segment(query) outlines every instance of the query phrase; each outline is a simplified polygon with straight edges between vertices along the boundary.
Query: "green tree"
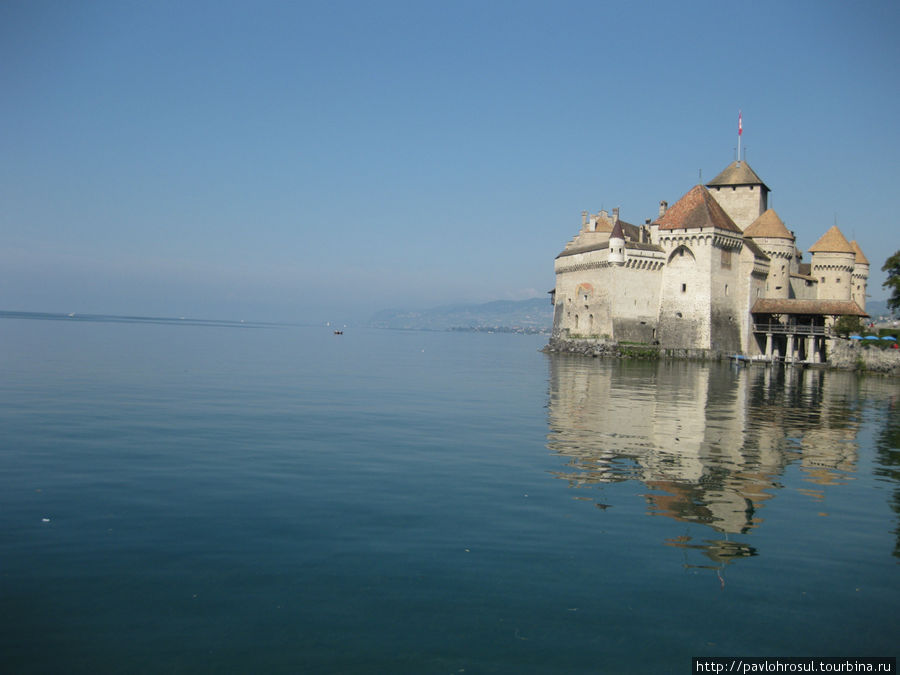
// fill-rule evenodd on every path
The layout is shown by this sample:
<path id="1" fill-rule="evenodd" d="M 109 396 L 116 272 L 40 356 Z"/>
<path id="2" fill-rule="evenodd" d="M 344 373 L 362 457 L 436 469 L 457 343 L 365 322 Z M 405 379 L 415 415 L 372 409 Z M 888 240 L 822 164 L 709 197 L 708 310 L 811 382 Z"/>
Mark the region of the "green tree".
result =
<path id="1" fill-rule="evenodd" d="M 883 283 L 883 287 L 890 289 L 891 295 L 888 299 L 888 307 L 894 311 L 900 310 L 900 249 L 887 259 L 881 270 L 888 273 L 887 280 Z"/>
<path id="2" fill-rule="evenodd" d="M 859 333 L 861 330 L 861 326 L 859 317 L 846 315 L 838 318 L 833 327 L 834 332 L 841 336 L 846 337 L 853 333 Z"/>

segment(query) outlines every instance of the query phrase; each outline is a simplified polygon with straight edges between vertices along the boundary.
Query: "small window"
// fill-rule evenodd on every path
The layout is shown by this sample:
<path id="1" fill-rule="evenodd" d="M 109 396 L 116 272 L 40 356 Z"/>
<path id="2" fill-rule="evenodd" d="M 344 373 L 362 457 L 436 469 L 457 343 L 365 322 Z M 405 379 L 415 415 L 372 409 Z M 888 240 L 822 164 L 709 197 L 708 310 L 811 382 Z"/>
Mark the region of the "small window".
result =
<path id="1" fill-rule="evenodd" d="M 682 283 L 681 287 L 681 291 L 682 293 L 686 292 L 686 283 Z"/>
<path id="2" fill-rule="evenodd" d="M 683 316 L 681 312 L 676 312 L 676 314 L 675 314 L 677 318 L 682 318 L 682 316 Z"/>
<path id="3" fill-rule="evenodd" d="M 725 284 L 724 290 L 725 296 L 728 296 L 729 292 L 729 289 L 728 284 Z"/>
<path id="4" fill-rule="evenodd" d="M 825 277 L 821 277 L 820 280 L 821 283 L 825 283 Z"/>
<path id="5" fill-rule="evenodd" d="M 841 283 L 841 278 L 837 278 L 836 281 L 836 283 Z"/>

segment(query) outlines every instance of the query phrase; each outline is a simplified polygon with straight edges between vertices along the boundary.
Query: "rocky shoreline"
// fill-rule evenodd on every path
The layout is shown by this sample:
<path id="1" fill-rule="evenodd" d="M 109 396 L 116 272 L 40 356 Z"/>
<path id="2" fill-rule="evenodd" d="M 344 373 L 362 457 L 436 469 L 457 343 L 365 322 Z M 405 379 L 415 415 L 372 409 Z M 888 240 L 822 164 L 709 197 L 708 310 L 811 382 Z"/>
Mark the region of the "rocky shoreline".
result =
<path id="1" fill-rule="evenodd" d="M 567 354 L 598 358 L 613 358 L 647 360 L 671 359 L 697 361 L 720 361 L 731 356 L 717 350 L 664 348 L 657 345 L 622 343 L 608 340 L 566 339 L 553 337 L 541 351 L 552 354 Z M 830 342 L 828 351 L 829 355 L 827 363 L 818 365 L 841 370 L 851 370 L 900 377 L 900 350 L 879 348 L 874 346 L 868 346 L 855 340 L 835 339 Z"/>
<path id="2" fill-rule="evenodd" d="M 884 349 L 868 345 L 862 340 L 832 340 L 828 358 L 828 365 L 836 369 L 861 371 L 871 373 L 879 373 L 892 376 L 900 377 L 900 349 Z"/>

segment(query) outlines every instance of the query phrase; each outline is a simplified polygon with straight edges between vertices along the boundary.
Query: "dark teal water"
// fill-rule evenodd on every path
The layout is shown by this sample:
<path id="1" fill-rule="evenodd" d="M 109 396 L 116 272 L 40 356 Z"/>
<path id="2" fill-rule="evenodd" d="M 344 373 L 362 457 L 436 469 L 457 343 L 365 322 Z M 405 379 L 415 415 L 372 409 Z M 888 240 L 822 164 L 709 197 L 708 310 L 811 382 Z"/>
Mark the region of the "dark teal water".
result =
<path id="1" fill-rule="evenodd" d="M 689 673 L 692 655 L 896 656 L 900 599 L 900 422 L 897 381 L 821 371 L 604 361 L 543 355 L 539 336 L 352 330 L 339 337 L 324 328 L 239 326 L 153 321 L 42 321 L 7 317 L 0 320 L 0 673 Z"/>

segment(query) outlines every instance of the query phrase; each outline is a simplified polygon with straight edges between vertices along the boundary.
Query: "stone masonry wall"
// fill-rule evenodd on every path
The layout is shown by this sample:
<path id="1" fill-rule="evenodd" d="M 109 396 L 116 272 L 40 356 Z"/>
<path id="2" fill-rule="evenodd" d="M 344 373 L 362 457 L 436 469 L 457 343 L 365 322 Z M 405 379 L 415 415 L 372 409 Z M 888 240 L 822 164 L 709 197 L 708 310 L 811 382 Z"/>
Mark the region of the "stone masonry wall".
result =
<path id="1" fill-rule="evenodd" d="M 762 189 L 758 186 L 740 186 L 733 188 L 728 186 L 710 188 L 710 193 L 722 207 L 738 227 L 745 229 L 767 209 Z"/>
<path id="2" fill-rule="evenodd" d="M 865 341 L 838 339 L 832 339 L 827 342 L 827 361 L 830 366 L 841 369 L 880 373 L 896 376 L 900 376 L 900 349 L 883 349 L 874 345 L 867 345 Z"/>

